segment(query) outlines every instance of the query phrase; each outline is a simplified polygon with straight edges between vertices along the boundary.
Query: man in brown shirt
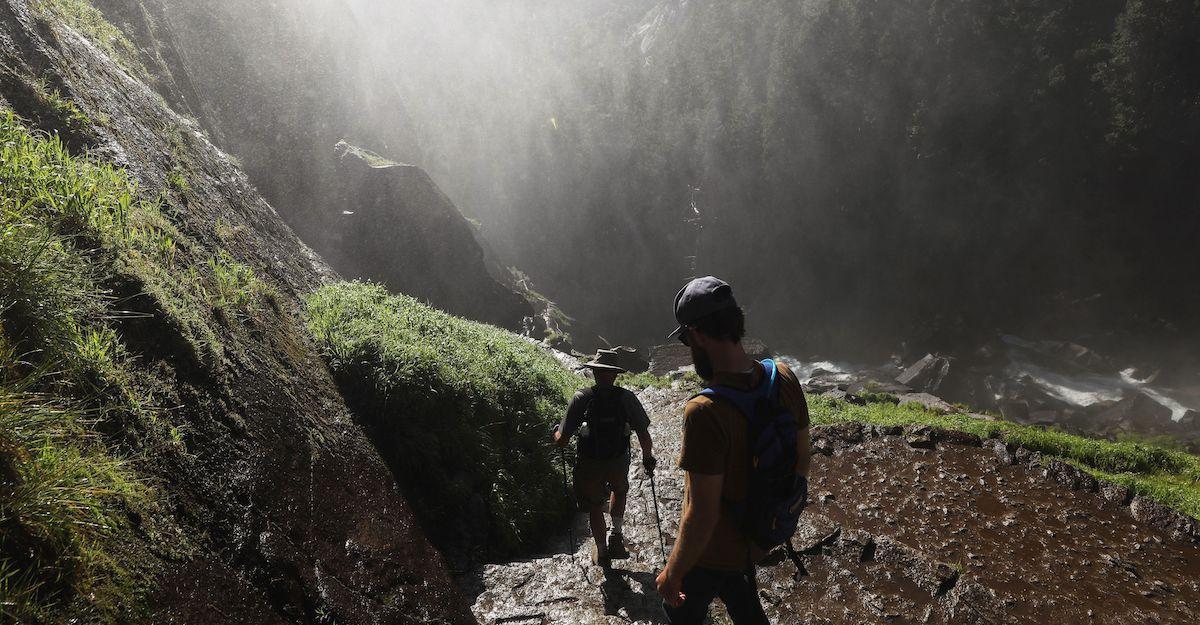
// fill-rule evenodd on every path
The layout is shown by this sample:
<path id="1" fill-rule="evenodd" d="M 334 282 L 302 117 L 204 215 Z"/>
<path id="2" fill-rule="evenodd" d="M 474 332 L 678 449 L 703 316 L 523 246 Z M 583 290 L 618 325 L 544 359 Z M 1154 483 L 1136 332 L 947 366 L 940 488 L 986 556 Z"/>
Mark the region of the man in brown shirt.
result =
<path id="1" fill-rule="evenodd" d="M 733 506 L 746 501 L 749 470 L 747 419 L 731 402 L 698 395 L 685 408 L 680 466 L 686 472 L 685 495 L 680 532 L 666 567 L 656 581 L 671 625 L 702 624 L 712 600 L 720 597 L 735 625 L 760 625 L 768 623 L 756 592 L 754 563 L 765 555 L 748 539 L 734 514 Z M 767 382 L 766 368 L 749 357 L 740 343 L 744 335 L 744 315 L 734 300 L 729 285 L 710 276 L 692 281 L 676 296 L 676 315 L 681 327 L 673 334 L 690 347 L 698 374 L 710 384 L 750 391 Z M 798 421 L 796 474 L 807 477 L 810 461 L 809 415 L 804 395 L 796 376 L 784 364 L 776 363 L 780 402 Z"/>

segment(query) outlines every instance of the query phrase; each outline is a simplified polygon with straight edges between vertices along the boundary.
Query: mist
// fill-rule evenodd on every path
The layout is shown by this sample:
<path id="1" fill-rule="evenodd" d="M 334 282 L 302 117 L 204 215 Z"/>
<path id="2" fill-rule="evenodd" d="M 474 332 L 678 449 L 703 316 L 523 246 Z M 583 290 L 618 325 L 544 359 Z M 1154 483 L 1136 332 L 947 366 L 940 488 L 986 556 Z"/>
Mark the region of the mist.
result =
<path id="1" fill-rule="evenodd" d="M 1105 341 L 1112 347 L 1171 344 L 1193 334 L 1200 268 L 1191 249 L 1200 229 L 1194 207 L 1200 194 L 1190 166 L 1197 154 L 1197 75 L 1173 45 L 1198 39 L 1196 10 L 1173 3 L 1017 3 L 855 2 L 452 1 L 184 2 L 169 2 L 201 89 L 212 94 L 209 117 L 273 204 L 320 252 L 319 188 L 332 173 L 320 164 L 340 138 L 426 169 L 470 220 L 500 265 L 516 267 L 579 322 L 618 342 L 651 345 L 670 329 L 670 298 L 687 277 L 711 273 L 729 278 L 751 316 L 751 332 L 791 351 L 877 354 L 961 349 L 1000 331 Z"/>

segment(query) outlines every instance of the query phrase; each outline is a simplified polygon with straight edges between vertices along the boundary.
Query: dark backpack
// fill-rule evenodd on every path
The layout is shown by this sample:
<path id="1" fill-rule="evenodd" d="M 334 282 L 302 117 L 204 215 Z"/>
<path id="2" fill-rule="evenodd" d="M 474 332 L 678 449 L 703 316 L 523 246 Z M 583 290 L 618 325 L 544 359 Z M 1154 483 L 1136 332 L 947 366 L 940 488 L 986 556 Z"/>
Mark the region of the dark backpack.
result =
<path id="1" fill-rule="evenodd" d="M 594 389 L 586 409 L 584 418 L 587 424 L 586 435 L 581 434 L 579 441 L 579 455 L 592 459 L 610 459 L 626 452 L 628 448 L 630 432 L 621 390 L 615 387 L 610 389 Z"/>
<path id="2" fill-rule="evenodd" d="M 777 370 L 773 360 L 768 359 L 761 362 L 766 371 L 766 379 L 755 390 L 745 391 L 723 386 L 714 386 L 703 390 L 699 395 L 729 401 L 746 417 L 749 465 L 748 472 L 747 497 L 745 502 L 730 506 L 748 538 L 766 551 L 789 542 L 797 527 L 800 514 L 807 503 L 807 481 L 795 473 L 798 460 L 796 441 L 799 429 L 798 419 L 781 404 Z"/>

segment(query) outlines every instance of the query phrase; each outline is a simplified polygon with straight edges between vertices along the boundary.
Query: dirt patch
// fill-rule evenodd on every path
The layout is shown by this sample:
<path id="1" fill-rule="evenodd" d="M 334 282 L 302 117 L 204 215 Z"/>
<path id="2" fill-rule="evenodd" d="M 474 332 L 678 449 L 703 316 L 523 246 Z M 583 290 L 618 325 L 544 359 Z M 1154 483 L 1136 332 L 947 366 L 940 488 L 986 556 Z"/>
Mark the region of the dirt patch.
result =
<path id="1" fill-rule="evenodd" d="M 882 428 L 853 424 L 815 428 L 811 502 L 793 542 L 801 554 L 801 570 L 788 560 L 758 570 L 760 594 L 773 623 L 856 624 L 870 622 L 907 623 L 1193 623 L 1200 617 L 1200 549 L 1194 537 L 1195 525 L 1181 515 L 1035 453 L 968 435 L 927 428 Z M 574 544 L 561 537 L 556 555 L 514 564 L 488 567 L 475 578 L 475 616 L 485 623 L 666 623 L 652 582 L 661 565 L 649 482 L 634 463 L 626 531 L 633 558 L 618 562 L 608 574 L 588 561 L 589 538 L 581 521 L 574 526 Z M 678 457 L 682 394 L 650 388 L 639 395 L 652 415 L 652 434 L 661 462 L 656 476 L 659 508 L 668 551 L 678 530 L 683 474 L 672 466 Z"/>
<path id="2" fill-rule="evenodd" d="M 780 583 L 778 570 L 768 574 L 784 603 L 816 622 L 855 622 L 872 617 L 897 622 L 956 622 L 960 619 L 988 622 L 1069 623 L 1195 622 L 1200 616 L 1195 607 L 1200 591 L 1200 547 L 1188 536 L 1137 519 L 1122 497 L 1107 498 L 1097 483 L 1078 476 L 1070 483 L 1071 467 L 1004 448 L 941 443 L 933 449 L 914 446 L 913 434 L 889 436 L 869 427 L 852 436 L 832 429 L 817 428 L 830 455 L 815 458 L 811 488 L 813 501 L 805 515 L 810 534 L 840 536 L 827 544 L 804 545 L 813 553 L 805 559 L 809 574 L 799 583 Z M 937 586 L 921 582 L 922 575 L 900 558 L 881 558 L 882 552 L 898 550 L 922 561 L 918 569 L 947 572 Z M 845 545 L 849 535 L 856 535 L 864 547 L 858 551 Z"/>

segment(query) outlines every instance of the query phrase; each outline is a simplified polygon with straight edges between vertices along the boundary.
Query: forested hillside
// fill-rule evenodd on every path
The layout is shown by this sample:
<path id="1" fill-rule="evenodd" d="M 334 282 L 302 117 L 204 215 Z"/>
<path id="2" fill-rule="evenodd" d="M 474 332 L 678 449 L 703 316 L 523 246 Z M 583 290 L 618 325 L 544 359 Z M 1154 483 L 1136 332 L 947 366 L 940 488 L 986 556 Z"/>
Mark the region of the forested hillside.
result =
<path id="1" fill-rule="evenodd" d="M 602 289 L 572 290 L 571 279 L 598 255 L 613 267 L 611 281 L 635 272 L 646 277 L 629 320 L 670 299 L 661 278 L 690 272 L 688 255 L 696 255 L 696 274 L 718 266 L 762 304 L 754 311 L 780 341 L 823 347 L 923 339 L 921 332 L 1020 330 L 1055 321 L 1050 331 L 1090 332 L 1165 319 L 1188 326 L 1198 303 L 1197 264 L 1191 248 L 1200 233 L 1194 165 L 1200 152 L 1200 76 L 1192 50 L 1200 39 L 1200 8 L 1189 2 L 905 1 L 665 2 L 647 14 L 633 37 L 614 49 L 580 40 L 598 86 L 586 93 L 590 107 L 561 102 L 558 133 L 545 128 L 534 159 L 551 180 L 590 180 L 591 186 L 531 190 L 514 232 L 543 225 L 574 236 L 562 247 L 543 239 L 562 259 L 532 274 L 580 311 L 628 306 L 630 301 L 606 304 Z M 515 245 L 518 258 L 548 250 Z"/>
<path id="2" fill-rule="evenodd" d="M 331 173 L 319 165 L 339 137 L 427 169 L 507 265 L 519 266 L 545 294 L 601 333 L 632 342 L 652 341 L 679 279 L 720 269 L 755 303 L 756 331 L 786 349 L 886 352 L 907 341 L 911 349 L 957 349 L 999 329 L 1091 341 L 1116 333 L 1122 345 L 1154 338 L 1168 345 L 1194 333 L 1200 295 L 1192 243 L 1200 232 L 1194 171 L 1200 122 L 1200 78 L 1191 52 L 1200 38 L 1200 7 L 1182 0 L 988 0 L 618 1 L 591 3 L 414 1 L 383 6 L 358 0 L 287 1 L 262 9 L 240 3 L 169 0 L 167 15 L 182 35 L 184 55 L 208 101 L 204 117 L 298 230 L 319 235 L 329 214 L 311 190 Z"/>

